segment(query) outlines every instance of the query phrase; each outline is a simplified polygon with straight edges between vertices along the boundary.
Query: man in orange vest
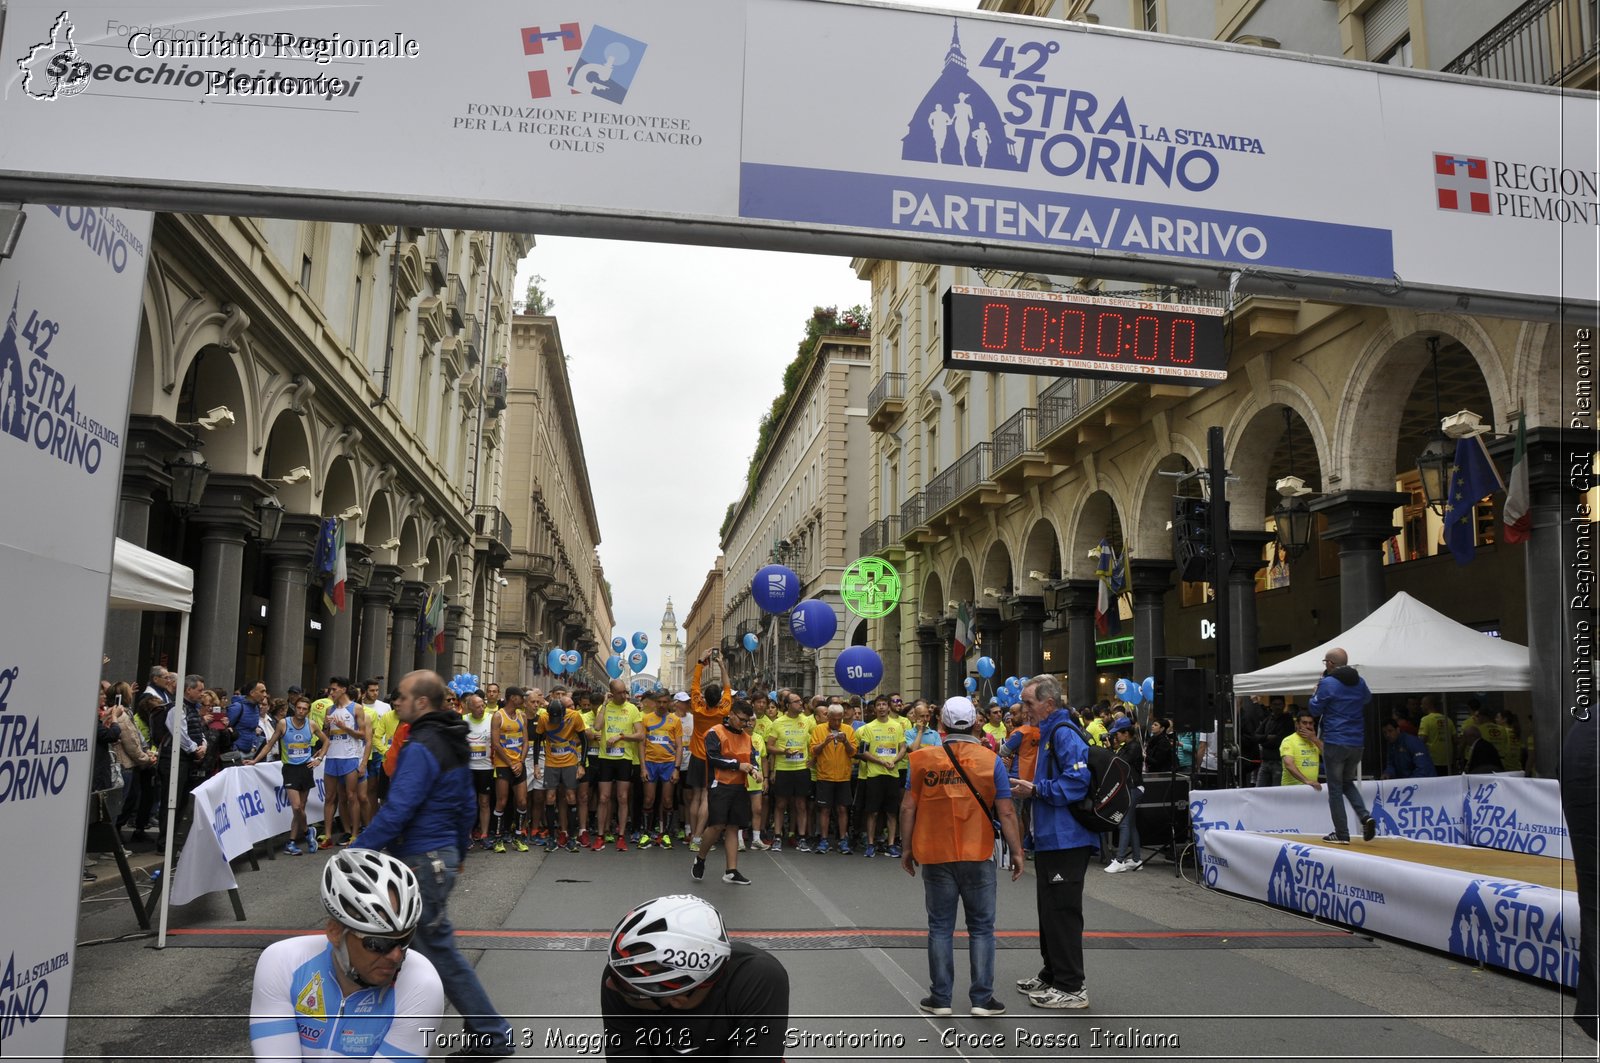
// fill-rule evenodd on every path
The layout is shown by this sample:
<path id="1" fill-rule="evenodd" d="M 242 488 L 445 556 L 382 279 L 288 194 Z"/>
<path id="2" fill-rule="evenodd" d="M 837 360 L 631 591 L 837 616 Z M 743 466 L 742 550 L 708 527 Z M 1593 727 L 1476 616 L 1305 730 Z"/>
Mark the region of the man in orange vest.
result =
<path id="1" fill-rule="evenodd" d="M 978 1018 L 1005 1015 L 1006 1007 L 992 996 L 995 955 L 996 869 L 993 859 L 997 826 L 1012 853 L 1011 882 L 1022 875 L 1021 838 L 1005 764 L 975 736 L 979 715 L 969 698 L 959 696 L 946 700 L 940 715 L 947 732 L 944 744 L 924 746 L 911 753 L 908 786 L 900 811 L 901 831 L 906 843 L 901 866 L 914 878 L 918 863 L 922 864 L 929 934 L 930 995 L 919 1002 L 924 1013 L 951 1016 L 954 972 L 953 937 L 958 901 L 964 910 L 970 942 L 970 1014 Z"/>
<path id="2" fill-rule="evenodd" d="M 705 736 L 706 763 L 710 772 L 706 824 L 702 845 L 692 865 L 692 878 L 700 882 L 704 876 L 707 853 L 722 839 L 726 865 L 722 880 L 728 884 L 749 885 L 751 881 L 737 869 L 737 832 L 752 827 L 752 811 L 748 784 L 761 778 L 749 732 L 754 726 L 754 709 L 747 701 L 735 700 L 726 719 L 709 730 Z"/>

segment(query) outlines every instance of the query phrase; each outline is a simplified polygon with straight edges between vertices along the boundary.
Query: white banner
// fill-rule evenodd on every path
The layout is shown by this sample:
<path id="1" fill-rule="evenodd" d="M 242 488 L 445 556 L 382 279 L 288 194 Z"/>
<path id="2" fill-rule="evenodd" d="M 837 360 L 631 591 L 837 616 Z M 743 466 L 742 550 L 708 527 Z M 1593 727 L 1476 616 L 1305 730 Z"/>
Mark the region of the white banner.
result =
<path id="1" fill-rule="evenodd" d="M 0 732 L 0 838 L 50 840 L 0 868 L 0 894 L 23 905 L 0 931 L 0 1056 L 60 1057 L 64 1050 L 91 773 L 97 690 L 135 341 L 151 217 L 131 212 L 31 206 L 14 257 L 0 261 L 0 461 L 6 502 L 0 509 Z"/>
<path id="2" fill-rule="evenodd" d="M 1241 831 L 1212 830 L 1207 835 L 1209 885 L 1295 911 L 1450 952 L 1455 955 L 1571 987 L 1576 985 L 1579 950 L 1576 894 L 1522 882 L 1484 878 L 1461 871 Z"/>
<path id="3" fill-rule="evenodd" d="M 1383 66 L 981 12 L 955 15 L 811 0 L 704 0 L 688 8 L 607 0 L 482 0 L 467 7 L 402 0 L 381 5 L 226 8 L 190 2 L 10 0 L 0 84 L 0 195 L 79 185 L 78 194 L 171 205 L 173 190 L 270 214 L 268 197 L 383 205 L 384 218 L 424 221 L 446 209 L 457 222 L 506 228 L 509 214 L 532 228 L 664 238 L 688 225 L 696 242 L 771 244 L 881 256 L 886 249 L 1043 253 L 1062 271 L 1122 272 L 1189 283 L 1245 270 L 1252 291 L 1318 278 L 1356 300 L 1406 303 L 1426 294 L 1488 293 L 1528 307 L 1597 302 L 1596 103 L 1594 95 L 1396 70 Z M 397 130 L 421 150 L 391 152 Z"/>
<path id="4" fill-rule="evenodd" d="M 1477 846 L 1569 859 L 1573 856 L 1561 801 L 1560 786 L 1557 780 L 1498 774 L 1493 776 L 1460 776 L 1465 789 L 1464 814 L 1470 843 Z"/>
<path id="5" fill-rule="evenodd" d="M 170 884 L 170 904 L 183 905 L 207 893 L 234 889 L 238 885 L 229 864 L 255 845 L 289 833 L 293 816 L 282 781 L 282 763 L 274 759 L 258 765 L 242 765 L 224 769 L 193 791 L 194 820 Z M 320 829 L 324 806 L 323 767 L 319 764 L 313 769 L 314 785 L 306 795 L 307 823 Z"/>

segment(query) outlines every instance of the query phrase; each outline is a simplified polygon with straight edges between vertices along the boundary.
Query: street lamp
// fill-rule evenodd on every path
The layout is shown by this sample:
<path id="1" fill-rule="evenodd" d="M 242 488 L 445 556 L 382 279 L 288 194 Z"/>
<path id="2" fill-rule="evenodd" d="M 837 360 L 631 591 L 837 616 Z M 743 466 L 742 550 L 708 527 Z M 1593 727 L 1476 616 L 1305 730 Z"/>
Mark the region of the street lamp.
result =
<path id="1" fill-rule="evenodd" d="M 1453 467 L 1454 445 L 1441 430 L 1442 415 L 1440 406 L 1438 360 L 1439 337 L 1433 336 L 1426 340 L 1431 357 L 1434 391 L 1433 435 L 1417 460 L 1417 468 L 1427 505 L 1441 517 L 1449 506 L 1448 492 Z"/>
<path id="2" fill-rule="evenodd" d="M 264 544 L 272 543 L 278 536 L 285 514 L 285 508 L 274 494 L 258 499 L 255 504 L 259 526 L 257 540 Z"/>
<path id="3" fill-rule="evenodd" d="M 191 440 L 189 447 L 172 457 L 166 464 L 166 468 L 171 477 L 171 487 L 169 493 L 170 505 L 185 519 L 193 514 L 201 505 L 208 482 L 211 469 L 200 453 L 198 440 Z"/>
<path id="4" fill-rule="evenodd" d="M 1273 512 L 1275 536 L 1278 544 L 1290 560 L 1298 559 L 1308 548 L 1312 532 L 1313 516 L 1302 496 L 1313 493 L 1295 473 L 1295 465 L 1290 408 L 1285 407 L 1283 413 L 1289 445 L 1289 475 L 1278 480 L 1275 486 L 1282 499 Z"/>

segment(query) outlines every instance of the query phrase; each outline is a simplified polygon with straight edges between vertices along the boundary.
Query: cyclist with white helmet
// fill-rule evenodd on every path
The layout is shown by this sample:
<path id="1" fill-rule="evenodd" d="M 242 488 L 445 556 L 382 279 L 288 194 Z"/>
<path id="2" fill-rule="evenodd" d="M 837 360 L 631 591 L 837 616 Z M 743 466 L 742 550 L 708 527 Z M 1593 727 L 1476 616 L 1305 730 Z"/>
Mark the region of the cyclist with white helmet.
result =
<path id="1" fill-rule="evenodd" d="M 257 1061 L 350 1058 L 388 1060 L 424 1060 L 428 1054 L 427 1031 L 437 1030 L 445 1006 L 441 979 L 425 956 L 408 952 L 422 909 L 417 880 L 410 868 L 393 856 L 373 850 L 351 848 L 334 854 L 323 869 L 321 899 L 328 916 L 324 936 L 300 936 L 276 942 L 263 951 L 256 966 L 250 1017 L 250 1037 Z"/>
<path id="2" fill-rule="evenodd" d="M 689 1057 L 702 1060 L 782 1060 L 785 1031 L 789 1023 L 789 980 L 786 970 L 773 955 L 751 944 L 730 942 L 719 913 L 708 901 L 687 894 L 655 898 L 630 910 L 616 926 L 609 941 L 607 967 L 602 979 L 601 1004 L 608 1060 L 634 1060 Z"/>

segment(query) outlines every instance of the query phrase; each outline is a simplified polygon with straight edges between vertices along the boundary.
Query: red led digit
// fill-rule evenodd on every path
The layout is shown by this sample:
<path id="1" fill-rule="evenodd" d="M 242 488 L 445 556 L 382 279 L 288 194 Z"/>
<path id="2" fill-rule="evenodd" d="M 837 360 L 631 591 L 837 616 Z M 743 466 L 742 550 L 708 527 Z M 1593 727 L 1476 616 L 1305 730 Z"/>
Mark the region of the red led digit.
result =
<path id="1" fill-rule="evenodd" d="M 1030 306 L 1023 309 L 1020 333 L 1020 348 L 1023 352 L 1032 353 L 1042 352 L 1045 348 L 1048 337 L 1049 313 L 1047 308 L 1042 306 Z M 1030 330 L 1037 331 L 1037 343 L 1030 342 Z"/>
<path id="2" fill-rule="evenodd" d="M 1177 318 L 1171 322 L 1169 345 L 1170 355 L 1169 359 L 1172 364 L 1188 365 L 1194 363 L 1196 342 L 1196 326 L 1193 319 Z"/>
<path id="3" fill-rule="evenodd" d="M 1113 311 L 1105 311 L 1099 316 L 1097 326 L 1096 355 L 1102 358 L 1115 360 L 1120 357 L 1124 322 L 1121 314 Z M 1107 340 L 1108 329 L 1110 333 L 1109 350 Z"/>
<path id="4" fill-rule="evenodd" d="M 1058 338 L 1058 350 L 1063 357 L 1080 357 L 1085 351 L 1087 326 L 1085 312 L 1080 310 L 1062 310 Z M 1068 333 L 1075 328 L 1075 336 L 1072 343 L 1068 344 Z"/>
<path id="5" fill-rule="evenodd" d="M 1134 326 L 1133 355 L 1136 361 L 1153 362 L 1158 360 L 1158 339 L 1161 323 L 1159 318 L 1149 315 L 1141 315 L 1135 318 Z"/>
<path id="6" fill-rule="evenodd" d="M 990 302 L 984 304 L 980 344 L 984 349 L 1003 351 L 1008 348 L 1009 336 L 1009 305 L 1003 302 Z M 998 338 L 993 338 L 993 332 L 998 332 Z"/>

